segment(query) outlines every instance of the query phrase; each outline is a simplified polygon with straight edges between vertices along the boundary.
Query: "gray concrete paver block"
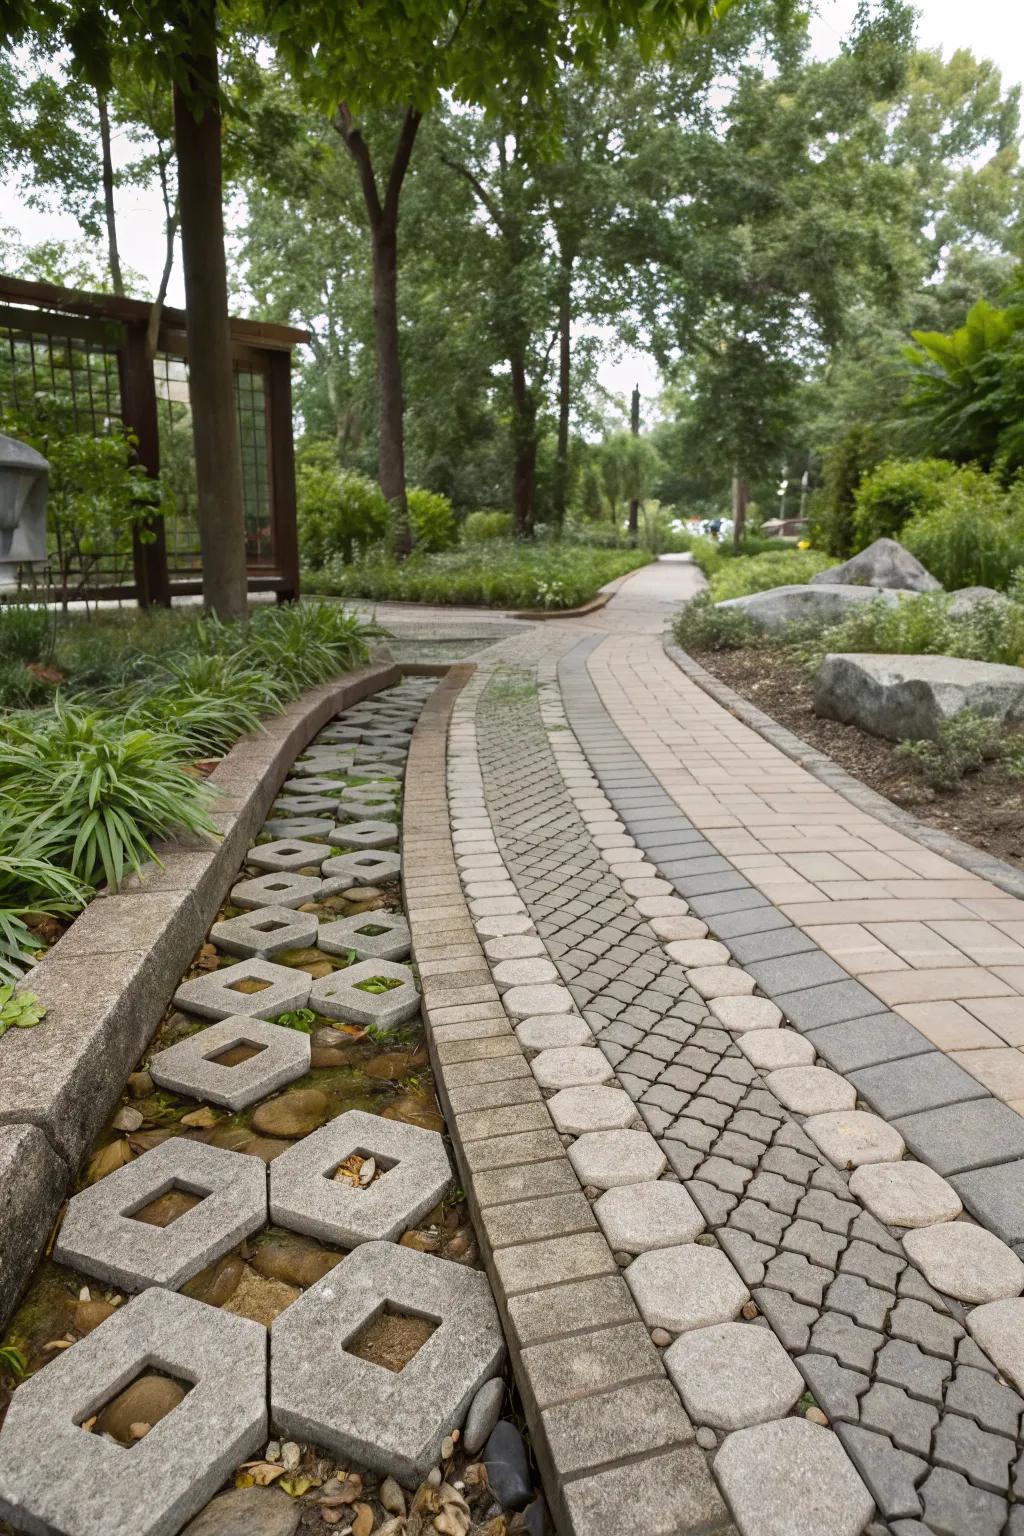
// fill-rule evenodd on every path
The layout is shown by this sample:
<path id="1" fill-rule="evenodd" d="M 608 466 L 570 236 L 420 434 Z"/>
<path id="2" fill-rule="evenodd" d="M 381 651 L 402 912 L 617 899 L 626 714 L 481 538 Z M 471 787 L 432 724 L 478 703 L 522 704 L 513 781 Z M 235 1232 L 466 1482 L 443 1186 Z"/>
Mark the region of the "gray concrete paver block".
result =
<path id="1" fill-rule="evenodd" d="M 392 1029 L 413 1016 L 419 1010 L 420 1001 L 411 970 L 407 965 L 388 960 L 368 959 L 312 982 L 309 997 L 311 1005 L 319 1012 L 340 1020 L 363 1025 L 373 1025 L 383 1030 Z M 383 992 L 365 991 L 366 984 L 375 982 L 379 977 L 398 984 Z"/>
<path id="2" fill-rule="evenodd" d="M 524 1050 L 542 1052 L 551 1049 L 591 1045 L 594 1041 L 594 1034 L 585 1020 L 574 1014 L 547 1014 L 524 1019 L 516 1026 L 515 1033 Z"/>
<path id="3" fill-rule="evenodd" d="M 353 950 L 359 960 L 379 959 L 401 961 L 408 957 L 412 945 L 408 920 L 398 913 L 375 909 L 364 914 L 342 918 L 332 922 L 320 921 L 316 944 L 328 954 L 343 954 Z"/>
<path id="4" fill-rule="evenodd" d="M 694 1201 L 681 1184 L 671 1180 L 655 1180 L 633 1185 L 620 1186 L 605 1191 L 596 1201 L 593 1208 L 612 1251 L 636 1254 L 659 1248 L 671 1247 L 692 1242 L 704 1230 L 705 1221 Z"/>
<path id="5" fill-rule="evenodd" d="M 358 849 L 385 850 L 397 847 L 399 835 L 397 823 L 381 820 L 367 819 L 353 822 L 347 822 L 339 827 L 333 827 L 329 834 L 329 841 L 332 845 L 345 848 Z"/>
<path id="6" fill-rule="evenodd" d="M 636 1104 L 623 1089 L 595 1086 L 565 1088 L 552 1095 L 547 1101 L 547 1108 L 559 1133 L 578 1135 L 590 1132 L 624 1129 L 638 1124 L 640 1118 Z"/>
<path id="7" fill-rule="evenodd" d="M 442 1439 L 461 1422 L 480 1386 L 494 1374 L 505 1353 L 501 1327 L 485 1274 L 394 1244 L 368 1243 L 359 1248 L 275 1319 L 271 1332 L 271 1407 L 274 1420 L 285 1435 L 326 1446 L 337 1458 L 387 1472 L 413 1487 L 439 1461 Z M 352 1354 L 347 1347 L 383 1309 L 432 1318 L 439 1326 L 399 1373 Z"/>
<path id="8" fill-rule="evenodd" d="M 175 1136 L 72 1197 L 54 1247 L 54 1258 L 114 1285 L 134 1291 L 156 1286 L 174 1290 L 266 1222 L 266 1174 L 260 1160 Z M 202 1196 L 199 1203 L 163 1228 L 135 1219 L 131 1213 L 175 1187 Z"/>
<path id="9" fill-rule="evenodd" d="M 683 1333 L 664 1354 L 665 1365 L 693 1421 L 721 1430 L 734 1430 L 785 1416 L 804 1392 L 804 1379 L 776 1337 L 768 1328 L 729 1322 Z"/>
<path id="10" fill-rule="evenodd" d="M 772 1072 L 783 1068 L 811 1065 L 816 1057 L 814 1047 L 808 1039 L 789 1029 L 751 1030 L 739 1035 L 736 1042 L 738 1048 L 754 1067 L 763 1072 Z"/>
<path id="11" fill-rule="evenodd" d="M 183 1039 L 152 1057 L 149 1070 L 157 1086 L 238 1111 L 308 1072 L 311 1048 L 309 1035 L 256 1019 L 240 1016 L 227 1018 Z M 236 1045 L 252 1045 L 259 1053 L 231 1067 L 211 1059 Z"/>
<path id="12" fill-rule="evenodd" d="M 250 909 L 269 907 L 297 908 L 303 904 L 315 900 L 321 891 L 322 882 L 319 877 L 297 875 L 289 872 L 269 872 L 261 876 L 244 880 L 233 886 L 229 898 L 234 905 Z"/>
<path id="13" fill-rule="evenodd" d="M 564 1499 L 574 1529 L 581 1532 L 642 1530 L 645 1536 L 672 1536 L 692 1530 L 728 1532 L 728 1513 L 707 1469 L 706 1461 L 699 1447 L 690 1445 L 572 1480 L 565 1488 Z"/>
<path id="14" fill-rule="evenodd" d="M 715 1459 L 713 1472 L 731 1507 L 742 1536 L 859 1536 L 874 1512 L 874 1501 L 835 1435 L 804 1420 L 790 1418 L 733 1432 L 727 1439 Z"/>
<path id="15" fill-rule="evenodd" d="M 782 1013 L 776 1004 L 765 998 L 749 996 L 711 998 L 708 1004 L 711 1014 L 727 1029 L 735 1033 L 778 1028 L 782 1021 Z"/>
<path id="16" fill-rule="evenodd" d="M 285 906 L 265 906 L 253 912 L 215 923 L 210 931 L 210 941 L 225 952 L 245 957 L 269 958 L 278 953 L 307 946 L 315 942 L 318 924 L 315 914 L 300 912 Z"/>
<path id="17" fill-rule="evenodd" d="M 902 1117 L 894 1123 L 913 1153 L 944 1176 L 1024 1156 L 1024 1118 L 1009 1106 L 991 1098 L 982 1098 Z"/>
<path id="18" fill-rule="evenodd" d="M 343 878 L 353 885 L 374 885 L 380 882 L 397 878 L 401 869 L 401 856 L 395 852 L 367 849 L 326 858 L 322 866 L 324 878 Z"/>
<path id="19" fill-rule="evenodd" d="M 968 1208 L 977 1219 L 1006 1242 L 1019 1247 L 1024 1241 L 1024 1158 L 955 1175 L 950 1181 Z"/>
<path id="20" fill-rule="evenodd" d="M 851 1073 L 851 1080 L 861 1096 L 867 1100 L 878 1113 L 889 1119 L 955 1103 L 987 1096 L 984 1086 L 941 1051 L 935 1050 L 898 1061 L 889 1061 Z"/>
<path id="21" fill-rule="evenodd" d="M 626 1279 L 642 1317 L 649 1327 L 661 1327 L 675 1334 L 735 1319 L 751 1294 L 732 1264 L 720 1249 L 690 1243 L 641 1253 L 625 1271 Z"/>
<path id="22" fill-rule="evenodd" d="M 185 1011 L 216 1019 L 242 1015 L 271 1019 L 284 1012 L 304 1007 L 309 999 L 313 979 L 304 972 L 257 958 L 242 961 L 182 984 L 174 995 L 174 1004 Z M 238 991 L 239 983 L 252 981 L 263 983 L 258 991 Z"/>
<path id="23" fill-rule="evenodd" d="M 1011 1249 L 992 1233 L 967 1221 L 944 1223 L 908 1232 L 903 1241 L 906 1252 L 935 1289 L 960 1301 L 982 1303 L 1017 1297 L 1024 1288 L 1024 1264 Z"/>
<path id="24" fill-rule="evenodd" d="M 967 1327 L 972 1337 L 991 1359 L 1003 1376 L 1024 1393 L 1024 1299 L 1013 1297 L 988 1302 L 972 1308 L 967 1318 Z"/>
<path id="25" fill-rule="evenodd" d="M 903 1139 L 897 1130 L 875 1115 L 853 1109 L 811 1116 L 804 1125 L 807 1134 L 835 1167 L 842 1168 L 856 1168 L 866 1163 L 895 1161 L 901 1159 L 904 1149 Z"/>
<path id="26" fill-rule="evenodd" d="M 603 1053 L 593 1045 L 547 1048 L 532 1059 L 531 1066 L 540 1088 L 557 1090 L 566 1088 L 596 1086 L 607 1082 L 613 1077 L 613 1069 Z"/>
<path id="27" fill-rule="evenodd" d="M 262 1325 L 164 1290 L 152 1290 L 126 1304 L 83 1339 L 22 1384 L 12 1400 L 0 1437 L 0 1515 L 25 1530 L 67 1532 L 82 1536 L 173 1536 L 212 1496 L 235 1467 L 261 1447 L 266 1437 L 266 1334 Z M 185 1399 L 130 1449 L 79 1427 L 153 1363 L 192 1386 Z"/>
<path id="28" fill-rule="evenodd" d="M 953 1187 L 927 1166 L 912 1160 L 870 1164 L 857 1168 L 850 1180 L 850 1190 L 876 1218 L 887 1225 L 905 1228 L 916 1228 L 956 1219 L 962 1209 L 962 1202 Z"/>
<path id="29" fill-rule="evenodd" d="M 855 1088 L 839 1075 L 826 1068 L 811 1066 L 797 1066 L 778 1069 L 769 1073 L 764 1084 L 786 1108 L 796 1113 L 811 1115 L 854 1109 L 857 1096 Z"/>
<path id="30" fill-rule="evenodd" d="M 373 1241 L 395 1240 L 436 1205 L 451 1183 L 451 1171 L 442 1136 L 431 1130 L 353 1109 L 343 1113 L 275 1158 L 270 1166 L 270 1212 L 273 1222 L 346 1248 Z M 374 1158 L 380 1173 L 366 1188 L 355 1187 L 349 1180 L 332 1177 L 339 1165 L 356 1152 Z"/>
<path id="31" fill-rule="evenodd" d="M 331 852 L 328 845 L 295 838 L 284 838 L 266 844 L 254 845 L 246 856 L 246 863 L 259 869 L 276 872 L 298 871 L 308 866 L 320 867 Z"/>
<path id="32" fill-rule="evenodd" d="M 569 1158 L 582 1184 L 604 1189 L 658 1179 L 667 1167 L 667 1159 L 654 1137 L 644 1130 L 616 1130 L 588 1132 L 580 1135 L 569 1149 Z"/>

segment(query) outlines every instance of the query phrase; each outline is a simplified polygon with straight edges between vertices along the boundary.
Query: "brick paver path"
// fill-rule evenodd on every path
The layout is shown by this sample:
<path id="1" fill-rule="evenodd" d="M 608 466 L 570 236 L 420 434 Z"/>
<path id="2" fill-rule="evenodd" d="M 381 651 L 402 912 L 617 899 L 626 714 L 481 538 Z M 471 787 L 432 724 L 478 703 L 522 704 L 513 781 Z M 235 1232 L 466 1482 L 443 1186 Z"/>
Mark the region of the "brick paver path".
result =
<path id="1" fill-rule="evenodd" d="M 1024 904 L 861 811 L 730 714 L 677 668 L 662 646 L 667 616 L 700 578 L 685 562 L 665 561 L 637 574 L 602 612 L 582 621 L 535 627 L 487 653 L 487 686 L 473 690 L 474 746 L 453 738 L 450 763 L 477 762 L 500 860 L 580 1014 L 730 1263 L 796 1365 L 878 1506 L 870 1530 L 1020 1536 L 1021 1430 L 1021 1377 L 1000 1347 L 988 1356 L 970 1336 L 971 1308 L 999 1270 L 1010 1306 L 1024 1310 L 1013 1250 L 1024 1256 L 1024 944 Z M 967 1207 L 960 1220 L 907 1236 L 837 1156 L 812 1099 L 824 1091 L 852 1113 L 884 1160 L 917 1176 Z M 755 987 L 792 1025 L 776 1035 L 795 1059 L 820 1062 L 805 1084 L 774 1077 L 729 1024 Z M 772 1437 L 737 1444 L 716 1470 L 716 1436 L 705 1428 L 703 1444 L 744 1536 L 798 1529 L 736 1499 L 729 1479 L 752 1445 L 770 1472 Z M 672 944 L 663 914 L 686 911 L 678 899 L 721 956 Z M 836 1494 L 835 1532 L 866 1528 L 856 1499 Z M 964 1262 L 955 1278 L 945 1266 L 947 1243 Z M 805 1476 L 829 1478 L 811 1455 Z"/>

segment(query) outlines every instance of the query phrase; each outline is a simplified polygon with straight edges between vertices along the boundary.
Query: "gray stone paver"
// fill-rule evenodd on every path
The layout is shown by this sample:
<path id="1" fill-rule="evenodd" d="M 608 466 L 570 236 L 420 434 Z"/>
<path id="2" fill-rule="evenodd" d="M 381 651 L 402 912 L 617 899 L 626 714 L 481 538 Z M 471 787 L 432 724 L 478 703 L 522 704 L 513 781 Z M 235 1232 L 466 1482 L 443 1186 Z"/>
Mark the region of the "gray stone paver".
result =
<path id="1" fill-rule="evenodd" d="M 726 1432 L 786 1416 L 806 1388 L 803 1378 L 774 1334 L 764 1327 L 729 1322 L 682 1334 L 665 1353 L 665 1364 L 693 1421 Z"/>
<path id="2" fill-rule="evenodd" d="M 238 1111 L 308 1072 L 311 1047 L 309 1035 L 243 1016 L 228 1018 L 182 1040 L 153 1056 L 149 1070 L 156 1085 Z M 258 1053 L 230 1067 L 212 1059 L 237 1045 L 251 1045 Z"/>
<path id="3" fill-rule="evenodd" d="M 835 1436 L 820 1428 L 793 1418 L 742 1430 L 730 1435 L 715 1461 L 715 1475 L 733 1509 L 742 1536 L 858 1536 L 873 1514 L 874 1502 Z"/>
<path id="4" fill-rule="evenodd" d="M 674 978 L 671 960 L 645 917 L 661 921 L 653 904 L 674 898 L 629 898 L 574 813 L 550 746 L 568 763 L 556 730 L 548 743 L 529 717 L 537 705 L 499 706 L 486 693 L 478 716 L 485 789 L 499 848 L 536 927 L 610 1061 L 731 1261 L 834 1423 L 852 1435 L 846 1447 L 891 1520 L 948 1507 L 954 1536 L 972 1534 L 976 1496 L 993 1497 L 968 1466 L 955 1472 L 900 1448 L 879 1428 L 858 1424 L 859 1404 L 875 1379 L 908 1402 L 935 1399 L 939 1419 L 962 1418 L 972 1371 L 989 1394 L 996 1385 L 993 1366 L 981 1354 L 967 1361 L 968 1340 L 955 1303 L 942 1299 L 903 1254 L 897 1238 L 852 1198 L 844 1172 L 830 1164 L 764 1085 L 736 1043 L 742 1038 L 687 988 L 685 967 Z M 816 1047 L 838 1073 L 851 1069 L 839 1054 L 869 1050 L 849 1063 L 855 1069 L 884 1059 L 887 1039 L 900 1042 L 899 1057 L 928 1053 L 928 1042 L 863 988 L 828 980 L 793 991 L 799 1041 Z M 717 891 L 700 890 L 666 911 L 666 920 L 708 922 L 716 939 L 783 932 L 793 926 L 758 892 L 724 885 Z M 760 1004 L 773 1011 L 751 1028 L 785 1037 L 780 1009 L 766 999 L 738 997 L 712 1001 L 711 1009 Z M 656 1043 L 668 1024 L 683 1031 L 667 1057 Z M 659 811 L 652 794 L 652 814 L 682 819 L 673 801 Z M 743 957 L 745 965 L 777 957 L 770 952 Z M 664 994 L 654 989 L 662 975 L 673 980 Z M 562 693 L 574 680 L 563 662 Z"/>

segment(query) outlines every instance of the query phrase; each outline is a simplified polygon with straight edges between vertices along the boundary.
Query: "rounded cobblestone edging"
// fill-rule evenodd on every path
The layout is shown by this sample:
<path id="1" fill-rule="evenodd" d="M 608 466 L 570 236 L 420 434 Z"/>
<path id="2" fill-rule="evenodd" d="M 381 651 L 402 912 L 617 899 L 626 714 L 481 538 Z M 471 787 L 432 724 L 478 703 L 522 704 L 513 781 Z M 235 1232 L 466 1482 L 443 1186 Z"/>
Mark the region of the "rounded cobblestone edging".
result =
<path id="1" fill-rule="evenodd" d="M 390 664 L 364 667 L 308 692 L 232 747 L 206 781 L 221 793 L 212 814 L 220 841 L 200 839 L 156 845 L 163 866 L 126 882 L 120 894 L 96 897 L 32 972 L 30 985 L 48 1011 L 42 1023 L 32 1031 L 10 1031 L 0 1047 L 0 1327 L 7 1320 L 39 1255 L 81 1161 L 109 1115 L 127 1076 L 157 1027 L 183 972 L 198 948 L 296 756 L 334 715 L 398 681 L 405 671 L 422 671 Z"/>

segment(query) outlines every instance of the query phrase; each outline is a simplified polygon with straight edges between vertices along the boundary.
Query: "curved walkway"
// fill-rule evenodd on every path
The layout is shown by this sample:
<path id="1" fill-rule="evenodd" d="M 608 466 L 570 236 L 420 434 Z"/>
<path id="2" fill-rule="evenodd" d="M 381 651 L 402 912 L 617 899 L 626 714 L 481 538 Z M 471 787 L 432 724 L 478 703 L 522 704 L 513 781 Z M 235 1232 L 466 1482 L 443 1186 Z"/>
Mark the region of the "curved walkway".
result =
<path id="1" fill-rule="evenodd" d="M 871 1531 L 1017 1534 L 1024 1530 L 1019 1492 L 1024 1375 L 1024 1106 L 1019 1081 L 1024 1040 L 1024 905 L 857 809 L 715 703 L 663 651 L 665 616 L 697 583 L 686 563 L 663 561 L 633 577 L 600 615 L 517 635 L 490 650 L 457 707 L 448 754 L 457 861 L 494 978 L 561 1137 L 692 1424 L 693 1433 L 742 1535 Z M 668 1532 L 721 1527 L 704 1500 L 699 1517 L 678 1486 L 642 1528 Z M 789 1384 L 789 1360 L 812 1398 Z M 684 1195 L 700 1216 L 680 1220 Z"/>

